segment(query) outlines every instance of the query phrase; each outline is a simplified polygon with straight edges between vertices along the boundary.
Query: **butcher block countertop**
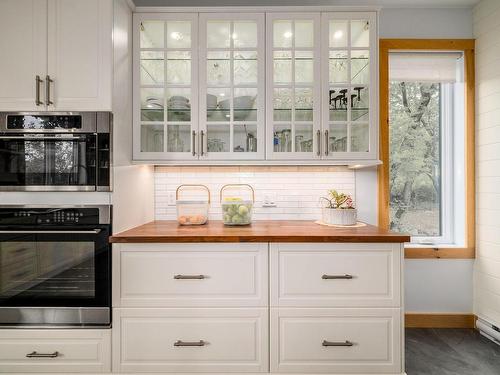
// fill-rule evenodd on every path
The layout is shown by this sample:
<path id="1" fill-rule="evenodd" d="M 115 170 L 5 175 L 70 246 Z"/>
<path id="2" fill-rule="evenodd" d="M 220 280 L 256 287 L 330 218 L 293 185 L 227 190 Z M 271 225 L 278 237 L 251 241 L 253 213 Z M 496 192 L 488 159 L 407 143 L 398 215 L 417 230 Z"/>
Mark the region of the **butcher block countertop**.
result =
<path id="1" fill-rule="evenodd" d="M 341 228 L 318 225 L 311 221 L 256 221 L 248 226 L 224 226 L 221 221 L 209 221 L 206 225 L 196 226 L 181 226 L 175 221 L 154 221 L 114 235 L 110 239 L 110 243 L 182 243 L 205 242 L 329 242 L 352 243 L 370 242 L 387 243 L 394 242 L 398 243 L 411 241 L 408 235 L 394 233 L 371 225 L 355 228 Z"/>

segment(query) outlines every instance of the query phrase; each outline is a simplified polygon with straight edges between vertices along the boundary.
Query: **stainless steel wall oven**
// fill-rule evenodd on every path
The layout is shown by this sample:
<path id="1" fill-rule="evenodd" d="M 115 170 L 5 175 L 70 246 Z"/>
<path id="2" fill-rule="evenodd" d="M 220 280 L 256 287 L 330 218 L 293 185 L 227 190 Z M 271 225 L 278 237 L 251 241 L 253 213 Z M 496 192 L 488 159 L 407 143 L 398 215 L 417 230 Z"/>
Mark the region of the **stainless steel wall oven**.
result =
<path id="1" fill-rule="evenodd" d="M 0 326 L 78 326 L 82 327 L 109 326 L 111 322 L 111 247 L 108 241 L 111 231 L 111 206 L 11 206 L 0 206 Z"/>
<path id="2" fill-rule="evenodd" d="M 81 112 L 7 113 L 0 113 L 0 191 L 111 191 L 111 178 L 110 171 L 112 158 L 111 147 L 111 132 L 112 114 L 107 112 Z"/>

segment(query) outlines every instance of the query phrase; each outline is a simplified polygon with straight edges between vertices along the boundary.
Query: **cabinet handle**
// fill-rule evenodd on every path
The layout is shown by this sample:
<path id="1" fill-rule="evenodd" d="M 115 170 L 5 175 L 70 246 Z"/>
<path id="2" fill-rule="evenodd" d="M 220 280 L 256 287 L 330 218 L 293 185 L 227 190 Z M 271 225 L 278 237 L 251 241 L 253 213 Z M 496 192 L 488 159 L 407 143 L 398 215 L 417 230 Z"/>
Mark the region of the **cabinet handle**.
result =
<path id="1" fill-rule="evenodd" d="M 55 104 L 50 100 L 50 85 L 53 81 L 48 74 L 46 77 L 46 104 L 49 105 Z"/>
<path id="2" fill-rule="evenodd" d="M 200 155 L 203 156 L 204 154 L 204 132 L 202 129 L 200 132 Z"/>
<path id="3" fill-rule="evenodd" d="M 329 152 L 329 131 L 327 130 L 326 129 L 324 133 L 325 139 L 325 156 L 328 156 Z"/>
<path id="4" fill-rule="evenodd" d="M 192 133 L 192 156 L 195 156 L 196 154 L 196 131 L 193 130 Z"/>
<path id="5" fill-rule="evenodd" d="M 40 99 L 40 84 L 44 82 L 43 81 L 40 77 L 39 75 L 36 75 L 35 81 L 36 83 L 36 95 L 35 102 L 36 106 L 44 105 L 43 104 L 43 103 Z"/>
<path id="6" fill-rule="evenodd" d="M 206 279 L 206 276 L 204 275 L 182 275 L 178 274 L 180 275 L 174 275 L 174 279 L 179 280 L 199 280 Z"/>
<path id="7" fill-rule="evenodd" d="M 321 156 L 321 131 L 319 130 L 317 130 L 317 156 Z"/>
<path id="8" fill-rule="evenodd" d="M 323 276 L 322 274 L 322 279 L 325 280 L 346 279 L 353 279 L 353 276 L 348 274 L 342 275 L 328 275 L 324 274 Z"/>
<path id="9" fill-rule="evenodd" d="M 174 343 L 174 347 L 201 347 L 206 345 L 206 342 L 203 340 L 198 341 L 194 342 L 186 342 L 179 340 L 178 340 Z"/>
<path id="10" fill-rule="evenodd" d="M 334 342 L 325 340 L 322 342 L 322 346 L 329 347 L 350 347 L 354 345 L 353 343 L 348 340 L 347 340 L 343 342 Z"/>
<path id="11" fill-rule="evenodd" d="M 56 351 L 52 353 L 39 353 L 35 351 L 32 352 L 25 355 L 28 358 L 54 358 L 58 357 L 60 353 L 57 351 Z"/>

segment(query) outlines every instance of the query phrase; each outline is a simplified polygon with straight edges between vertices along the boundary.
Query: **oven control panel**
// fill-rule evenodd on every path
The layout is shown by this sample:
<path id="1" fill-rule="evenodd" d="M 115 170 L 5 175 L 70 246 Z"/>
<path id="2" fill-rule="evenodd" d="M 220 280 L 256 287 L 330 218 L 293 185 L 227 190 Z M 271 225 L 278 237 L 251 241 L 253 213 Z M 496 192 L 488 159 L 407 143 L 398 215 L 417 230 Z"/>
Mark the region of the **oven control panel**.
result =
<path id="1" fill-rule="evenodd" d="M 0 225 L 33 225 L 42 226 L 81 225 L 87 225 L 100 224 L 100 212 L 98 207 L 66 207 L 42 208 L 16 207 L 10 208 L 4 207 L 0 207 Z"/>

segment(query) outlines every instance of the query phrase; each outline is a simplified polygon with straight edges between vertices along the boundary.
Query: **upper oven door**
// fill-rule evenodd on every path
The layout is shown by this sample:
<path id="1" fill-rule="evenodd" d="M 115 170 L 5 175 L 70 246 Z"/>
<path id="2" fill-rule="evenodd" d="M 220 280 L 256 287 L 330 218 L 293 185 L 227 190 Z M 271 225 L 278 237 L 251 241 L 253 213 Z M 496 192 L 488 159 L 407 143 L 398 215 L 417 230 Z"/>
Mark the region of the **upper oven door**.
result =
<path id="1" fill-rule="evenodd" d="M 96 137 L 95 133 L 77 134 L 67 133 L 63 134 L 47 133 L 42 134 L 22 133 L 2 133 L 0 137 L 0 190 L 5 191 L 96 191 L 96 172 L 97 168 L 96 161 Z"/>
<path id="2" fill-rule="evenodd" d="M 83 229 L 70 231 L 42 231 L 32 230 L 0 232 L 0 307 L 109 307 L 111 294 L 110 269 L 110 256 L 108 240 L 109 233 L 108 229 L 103 228 Z"/>

